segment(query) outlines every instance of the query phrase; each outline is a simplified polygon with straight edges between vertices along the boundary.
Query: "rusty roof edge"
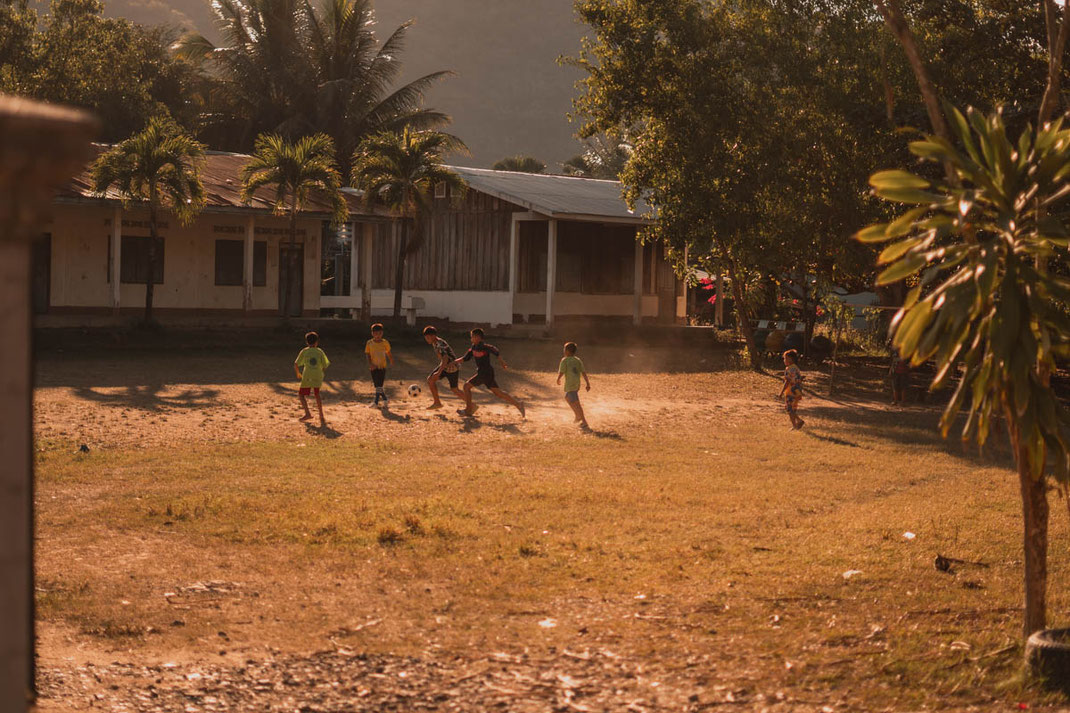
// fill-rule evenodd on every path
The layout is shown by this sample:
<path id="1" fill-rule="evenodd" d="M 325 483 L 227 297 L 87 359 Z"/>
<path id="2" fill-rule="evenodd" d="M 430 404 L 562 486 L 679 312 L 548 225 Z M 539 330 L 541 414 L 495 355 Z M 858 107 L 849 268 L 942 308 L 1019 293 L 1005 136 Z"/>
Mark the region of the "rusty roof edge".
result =
<path id="1" fill-rule="evenodd" d="M 79 205 L 92 205 L 113 207 L 133 204 L 135 209 L 145 207 L 146 201 L 125 201 L 116 198 L 75 195 L 58 195 L 53 200 L 53 204 L 70 206 Z M 206 206 L 200 213 L 219 214 L 255 214 L 279 217 L 272 209 L 268 208 L 252 206 L 230 205 L 232 206 Z M 350 211 L 350 222 L 357 218 L 357 222 L 387 222 L 394 217 L 381 210 L 376 210 L 374 206 L 372 212 L 358 211 Z M 333 217 L 331 213 L 326 211 L 304 210 L 299 212 L 300 216 L 319 218 L 329 218 Z"/>

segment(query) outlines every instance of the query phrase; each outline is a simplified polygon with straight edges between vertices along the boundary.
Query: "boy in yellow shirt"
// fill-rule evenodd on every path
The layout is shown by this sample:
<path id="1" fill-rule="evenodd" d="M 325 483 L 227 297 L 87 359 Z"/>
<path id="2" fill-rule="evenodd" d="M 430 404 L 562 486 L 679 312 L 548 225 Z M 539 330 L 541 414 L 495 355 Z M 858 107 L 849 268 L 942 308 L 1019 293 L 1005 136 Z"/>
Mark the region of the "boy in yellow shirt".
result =
<path id="1" fill-rule="evenodd" d="M 325 353 L 318 347 L 319 337 L 316 332 L 310 332 L 305 335 L 307 345 L 299 354 L 294 363 L 295 373 L 300 382 L 299 397 L 305 414 L 299 419 L 305 421 L 311 420 L 312 416 L 307 401 L 307 396 L 314 393 L 317 405 L 321 428 L 326 426 L 320 393 L 325 371 L 330 363 Z"/>
<path id="2" fill-rule="evenodd" d="M 384 339 L 384 328 L 382 324 L 377 323 L 371 326 L 372 339 L 367 341 L 365 349 L 375 390 L 375 406 L 380 406 L 380 400 L 385 407 L 388 401 L 384 386 L 387 366 L 392 366 L 394 362 L 389 341 Z"/>

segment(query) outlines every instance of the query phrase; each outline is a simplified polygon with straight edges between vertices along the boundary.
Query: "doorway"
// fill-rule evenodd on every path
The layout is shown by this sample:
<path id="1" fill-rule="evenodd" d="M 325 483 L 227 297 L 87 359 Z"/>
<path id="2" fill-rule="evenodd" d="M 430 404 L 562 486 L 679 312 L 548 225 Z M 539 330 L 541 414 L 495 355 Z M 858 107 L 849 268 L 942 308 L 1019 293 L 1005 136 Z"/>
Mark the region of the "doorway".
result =
<path id="1" fill-rule="evenodd" d="M 282 316 L 289 317 L 300 317 L 303 312 L 303 246 L 299 245 L 292 247 L 283 244 L 280 248 L 279 275 L 279 311 Z"/>

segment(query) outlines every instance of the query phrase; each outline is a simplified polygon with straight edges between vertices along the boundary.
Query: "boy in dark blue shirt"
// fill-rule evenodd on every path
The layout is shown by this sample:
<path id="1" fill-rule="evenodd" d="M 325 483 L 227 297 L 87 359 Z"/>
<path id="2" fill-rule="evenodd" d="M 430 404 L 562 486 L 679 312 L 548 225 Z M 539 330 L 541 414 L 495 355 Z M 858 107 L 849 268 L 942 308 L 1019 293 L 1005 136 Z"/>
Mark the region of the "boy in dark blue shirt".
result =
<path id="1" fill-rule="evenodd" d="M 463 415 L 472 416 L 478 408 L 472 401 L 472 389 L 477 386 L 485 386 L 498 398 L 516 407 L 523 418 L 526 414 L 525 406 L 498 386 L 493 365 L 491 359 L 492 355 L 497 357 L 503 369 L 509 370 L 508 364 L 500 357 L 500 350 L 484 341 L 484 331 L 478 328 L 471 331 L 471 346 L 464 356 L 454 362 L 459 365 L 474 358 L 477 370 L 476 375 L 465 381 L 464 392 L 466 408 L 458 411 Z"/>

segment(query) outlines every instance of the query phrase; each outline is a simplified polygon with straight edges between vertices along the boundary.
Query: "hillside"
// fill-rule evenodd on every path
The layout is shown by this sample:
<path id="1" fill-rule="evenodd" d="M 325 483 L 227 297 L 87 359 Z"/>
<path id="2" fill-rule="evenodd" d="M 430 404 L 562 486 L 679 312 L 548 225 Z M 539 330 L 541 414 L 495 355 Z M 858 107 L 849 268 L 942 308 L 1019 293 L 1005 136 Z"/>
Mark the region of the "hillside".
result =
<path id="1" fill-rule="evenodd" d="M 579 71 L 556 64 L 559 55 L 576 53 L 584 29 L 574 19 L 571 0 L 380 0 L 377 9 L 383 36 L 411 17 L 416 20 L 404 58 L 405 76 L 410 78 L 441 69 L 451 69 L 458 74 L 431 93 L 427 103 L 454 116 L 453 130 L 467 142 L 473 153 L 465 162 L 485 167 L 508 154 L 529 153 L 548 163 L 552 169 L 578 151 L 574 126 L 566 119 Z M 212 17 L 207 0 L 106 0 L 106 13 L 147 24 L 162 23 L 212 34 Z"/>

